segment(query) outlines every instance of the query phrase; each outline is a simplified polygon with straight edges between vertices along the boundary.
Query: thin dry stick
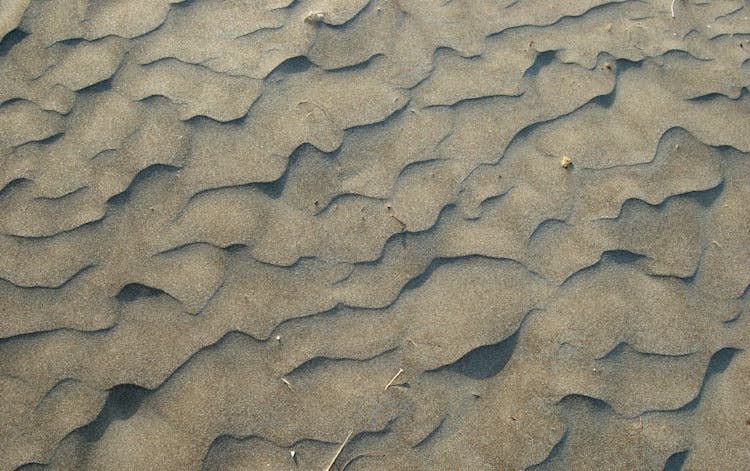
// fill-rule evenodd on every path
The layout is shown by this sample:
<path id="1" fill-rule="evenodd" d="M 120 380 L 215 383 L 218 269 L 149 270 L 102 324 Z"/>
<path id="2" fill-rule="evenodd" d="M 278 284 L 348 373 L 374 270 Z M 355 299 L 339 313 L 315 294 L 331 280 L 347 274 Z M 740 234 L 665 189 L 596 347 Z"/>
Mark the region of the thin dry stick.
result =
<path id="1" fill-rule="evenodd" d="M 330 471 L 332 467 L 336 461 L 346 445 L 351 437 L 353 433 L 353 431 L 349 431 L 348 435 L 338 449 L 333 458 L 324 471 Z"/>
<path id="2" fill-rule="evenodd" d="M 675 18 L 675 9 L 674 11 L 675 1 L 677 0 L 672 0 L 671 3 L 671 17 L 674 18 Z"/>
<path id="3" fill-rule="evenodd" d="M 398 377 L 402 374 L 404 370 L 403 369 L 399 369 L 399 370 L 396 374 L 385 387 L 384 390 L 385 392 L 391 386 Z"/>
<path id="4" fill-rule="evenodd" d="M 283 383 L 292 391 L 294 391 L 294 389 L 291 384 L 287 379 L 282 377 L 283 378 L 280 378 Z"/>
<path id="5" fill-rule="evenodd" d="M 402 227 L 402 232 L 406 229 L 406 225 L 404 222 L 394 215 L 391 214 L 391 217 L 397 221 Z"/>

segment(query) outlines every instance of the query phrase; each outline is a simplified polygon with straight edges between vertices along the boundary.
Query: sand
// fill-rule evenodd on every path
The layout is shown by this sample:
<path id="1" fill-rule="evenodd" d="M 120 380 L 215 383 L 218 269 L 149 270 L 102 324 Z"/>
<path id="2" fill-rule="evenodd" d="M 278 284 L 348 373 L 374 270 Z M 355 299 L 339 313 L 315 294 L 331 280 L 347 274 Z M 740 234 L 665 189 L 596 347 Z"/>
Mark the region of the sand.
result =
<path id="1" fill-rule="evenodd" d="M 750 4 L 742 0 L 252 0 L 0 0 L 0 470 L 741 470 L 750 467 L 750 60 Z"/>

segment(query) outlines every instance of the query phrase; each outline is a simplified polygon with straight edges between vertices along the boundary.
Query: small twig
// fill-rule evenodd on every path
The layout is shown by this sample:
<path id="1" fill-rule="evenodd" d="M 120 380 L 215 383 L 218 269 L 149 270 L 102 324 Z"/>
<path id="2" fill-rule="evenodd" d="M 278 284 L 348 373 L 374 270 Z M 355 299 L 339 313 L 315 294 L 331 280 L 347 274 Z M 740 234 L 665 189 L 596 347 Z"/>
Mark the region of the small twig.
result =
<path id="1" fill-rule="evenodd" d="M 401 220 L 397 217 L 395 215 L 391 214 L 391 217 L 397 221 L 402 227 L 402 233 L 406 228 L 406 224 Z"/>
<path id="2" fill-rule="evenodd" d="M 282 377 L 281 380 L 290 390 L 294 392 L 294 389 L 291 384 L 287 379 Z"/>
<path id="3" fill-rule="evenodd" d="M 671 12 L 671 17 L 674 18 L 675 18 L 675 11 L 674 9 L 675 5 L 675 1 L 677 0 L 672 0 L 671 3 L 671 8 L 670 6 Z"/>
<path id="4" fill-rule="evenodd" d="M 324 471 L 330 471 L 332 467 L 336 461 L 353 434 L 353 431 L 349 431 L 348 435 L 338 449 L 333 458 Z"/>
<path id="5" fill-rule="evenodd" d="M 384 390 L 385 391 L 389 390 L 388 389 L 394 382 L 403 372 L 404 371 L 403 369 L 399 369 L 399 370 L 396 374 L 385 387 Z"/>

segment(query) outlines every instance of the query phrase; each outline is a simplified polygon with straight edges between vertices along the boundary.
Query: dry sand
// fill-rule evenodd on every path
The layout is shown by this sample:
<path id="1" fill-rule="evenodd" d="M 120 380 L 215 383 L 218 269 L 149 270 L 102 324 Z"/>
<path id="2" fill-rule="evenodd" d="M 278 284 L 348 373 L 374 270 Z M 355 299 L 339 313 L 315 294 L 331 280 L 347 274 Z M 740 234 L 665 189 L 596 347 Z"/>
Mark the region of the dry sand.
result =
<path id="1" fill-rule="evenodd" d="M 750 3 L 744 0 L 84 0 L 0 0 L 0 470 L 750 470 L 750 150 Z"/>

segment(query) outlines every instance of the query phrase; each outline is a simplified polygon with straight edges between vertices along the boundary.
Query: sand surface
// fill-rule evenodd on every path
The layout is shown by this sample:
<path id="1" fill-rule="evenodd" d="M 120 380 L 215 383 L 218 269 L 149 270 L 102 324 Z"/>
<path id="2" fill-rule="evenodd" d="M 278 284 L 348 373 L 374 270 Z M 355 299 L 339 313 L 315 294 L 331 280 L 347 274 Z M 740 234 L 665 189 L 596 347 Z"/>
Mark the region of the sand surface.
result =
<path id="1" fill-rule="evenodd" d="M 750 55 L 750 1 L 735 0 L 0 0 L 0 470 L 663 470 L 750 470 Z"/>

